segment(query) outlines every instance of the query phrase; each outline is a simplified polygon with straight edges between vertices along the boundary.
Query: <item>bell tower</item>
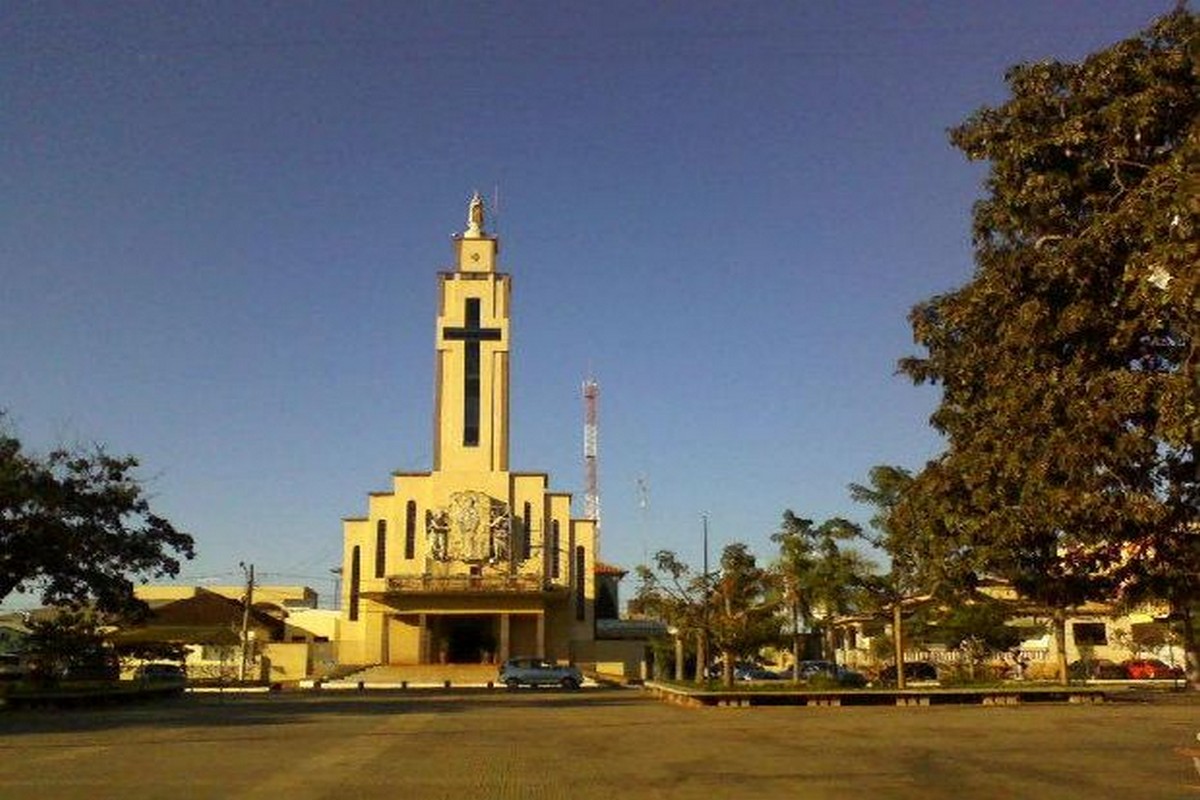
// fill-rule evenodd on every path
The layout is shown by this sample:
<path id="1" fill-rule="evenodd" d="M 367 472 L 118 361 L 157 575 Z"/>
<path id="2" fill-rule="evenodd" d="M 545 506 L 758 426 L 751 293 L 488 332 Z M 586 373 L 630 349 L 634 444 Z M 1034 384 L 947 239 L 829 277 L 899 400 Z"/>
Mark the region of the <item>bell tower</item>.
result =
<path id="1" fill-rule="evenodd" d="M 484 203 L 476 191 L 469 204 L 466 230 L 455 237 L 456 268 L 439 275 L 439 301 L 436 334 L 433 470 L 441 472 L 500 472 L 508 470 L 510 276 L 496 271 L 498 239 L 485 231 Z"/>
<path id="2" fill-rule="evenodd" d="M 487 230 L 484 203 L 476 192 L 468 205 L 465 230 L 453 237 L 454 263 L 439 273 L 436 307 L 432 470 L 425 472 L 392 472 L 390 491 L 370 492 L 364 515 L 344 518 L 342 609 L 337 653 L 344 663 L 407 665 L 478 664 L 494 677 L 495 663 L 522 653 L 553 659 L 594 660 L 596 579 L 595 572 L 596 521 L 571 517 L 571 494 L 552 489 L 546 472 L 513 471 L 509 463 L 511 277 L 497 270 L 498 239 Z"/>

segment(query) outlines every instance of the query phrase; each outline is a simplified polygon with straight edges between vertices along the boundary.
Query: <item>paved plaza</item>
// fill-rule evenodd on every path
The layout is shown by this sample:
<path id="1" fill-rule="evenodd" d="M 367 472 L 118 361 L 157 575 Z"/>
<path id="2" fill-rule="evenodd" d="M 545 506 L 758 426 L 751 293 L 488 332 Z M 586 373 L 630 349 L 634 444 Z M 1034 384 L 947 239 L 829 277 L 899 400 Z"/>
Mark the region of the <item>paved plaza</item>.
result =
<path id="1" fill-rule="evenodd" d="M 851 798 L 1177 798 L 1200 797 L 1200 774 L 1177 750 L 1197 746 L 1200 706 L 1188 696 L 1167 696 L 1151 702 L 1003 707 L 689 709 L 653 702 L 635 690 L 596 689 L 579 692 L 352 693 L 192 696 L 152 704 L 97 709 L 0 712 L 0 798 L 126 798 L 183 800 L 187 798 L 456 798 Z"/>

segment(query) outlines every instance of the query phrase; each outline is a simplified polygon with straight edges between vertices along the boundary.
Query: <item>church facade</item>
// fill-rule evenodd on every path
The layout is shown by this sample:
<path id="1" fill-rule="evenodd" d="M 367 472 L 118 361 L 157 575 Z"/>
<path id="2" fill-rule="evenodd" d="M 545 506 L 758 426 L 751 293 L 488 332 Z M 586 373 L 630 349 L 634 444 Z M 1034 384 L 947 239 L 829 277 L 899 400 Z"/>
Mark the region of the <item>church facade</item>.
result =
<path id="1" fill-rule="evenodd" d="M 438 274 L 433 461 L 430 472 L 392 474 L 390 491 L 370 493 L 365 516 L 345 518 L 338 656 L 343 664 L 495 663 L 518 654 L 562 661 L 588 660 L 595 651 L 596 532 L 593 520 L 571 518 L 571 494 L 551 490 L 547 473 L 511 471 L 509 461 L 510 276 L 497 270 L 498 239 L 485 231 L 484 205 L 476 194 L 469 207 L 467 229 L 454 239 L 455 268 Z"/>

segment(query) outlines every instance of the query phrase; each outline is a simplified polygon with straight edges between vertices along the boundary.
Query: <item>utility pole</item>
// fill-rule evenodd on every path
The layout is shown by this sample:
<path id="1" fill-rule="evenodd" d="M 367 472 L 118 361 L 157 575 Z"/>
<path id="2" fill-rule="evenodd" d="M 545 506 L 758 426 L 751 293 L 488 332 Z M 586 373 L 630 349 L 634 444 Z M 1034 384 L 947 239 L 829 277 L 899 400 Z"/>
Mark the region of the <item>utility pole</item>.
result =
<path id="1" fill-rule="evenodd" d="M 250 613 L 253 602 L 253 593 L 255 581 L 253 564 L 248 566 L 243 562 L 238 562 L 246 576 L 246 587 L 244 599 L 241 633 L 241 657 L 239 671 L 239 681 L 245 681 L 250 653 L 250 632 L 249 627 Z"/>
<path id="2" fill-rule="evenodd" d="M 329 570 L 334 577 L 334 589 L 332 603 L 333 610 L 339 610 L 341 606 L 340 601 L 342 567 L 334 567 Z"/>

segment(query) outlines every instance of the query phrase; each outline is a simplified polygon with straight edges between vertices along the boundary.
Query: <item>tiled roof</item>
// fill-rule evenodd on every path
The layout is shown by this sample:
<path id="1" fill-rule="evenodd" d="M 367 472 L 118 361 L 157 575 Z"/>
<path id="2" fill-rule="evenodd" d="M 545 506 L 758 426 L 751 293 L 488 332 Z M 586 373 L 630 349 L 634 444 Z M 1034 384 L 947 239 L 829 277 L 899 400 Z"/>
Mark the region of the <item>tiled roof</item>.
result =
<path id="1" fill-rule="evenodd" d="M 203 642 L 222 641 L 228 638 L 225 632 L 240 630 L 244 606 L 239 602 L 205 590 L 199 590 L 194 596 L 161 605 L 151 610 L 143 625 L 122 631 L 117 638 L 124 640 L 161 640 Z M 284 622 L 256 608 L 250 608 L 250 623 L 252 627 L 269 631 L 271 639 L 282 637 Z"/>

